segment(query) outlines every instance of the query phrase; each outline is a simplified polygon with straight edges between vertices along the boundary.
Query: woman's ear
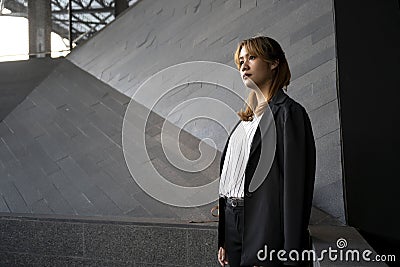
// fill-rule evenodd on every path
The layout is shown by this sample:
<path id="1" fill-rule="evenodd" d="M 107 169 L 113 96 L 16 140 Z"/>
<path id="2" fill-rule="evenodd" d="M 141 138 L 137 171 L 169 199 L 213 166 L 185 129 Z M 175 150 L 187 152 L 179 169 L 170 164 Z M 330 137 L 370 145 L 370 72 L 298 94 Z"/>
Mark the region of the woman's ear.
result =
<path id="1" fill-rule="evenodd" d="M 279 60 L 274 60 L 271 64 L 271 70 L 274 70 L 279 64 Z"/>

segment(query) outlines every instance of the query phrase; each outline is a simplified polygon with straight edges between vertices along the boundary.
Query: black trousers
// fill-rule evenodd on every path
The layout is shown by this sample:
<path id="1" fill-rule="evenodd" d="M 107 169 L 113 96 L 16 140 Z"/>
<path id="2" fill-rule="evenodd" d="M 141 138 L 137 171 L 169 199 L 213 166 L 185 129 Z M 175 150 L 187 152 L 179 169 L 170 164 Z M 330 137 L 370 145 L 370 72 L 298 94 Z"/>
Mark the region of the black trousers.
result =
<path id="1" fill-rule="evenodd" d="M 242 247 L 242 243 L 244 215 L 244 207 L 233 207 L 227 204 L 225 208 L 225 248 L 229 264 L 230 267 L 253 267 L 251 266 L 244 266 L 240 265 Z"/>
<path id="2" fill-rule="evenodd" d="M 225 210 L 225 248 L 229 264 L 230 267 L 254 267 L 247 265 L 240 265 L 241 258 L 242 244 L 242 240 L 244 225 L 244 207 L 233 207 L 226 203 Z M 298 265 L 304 267 L 311 267 L 313 262 L 303 262 Z M 312 249 L 311 238 L 309 240 L 309 244 L 307 249 Z M 279 266 L 283 266 L 281 263 Z"/>

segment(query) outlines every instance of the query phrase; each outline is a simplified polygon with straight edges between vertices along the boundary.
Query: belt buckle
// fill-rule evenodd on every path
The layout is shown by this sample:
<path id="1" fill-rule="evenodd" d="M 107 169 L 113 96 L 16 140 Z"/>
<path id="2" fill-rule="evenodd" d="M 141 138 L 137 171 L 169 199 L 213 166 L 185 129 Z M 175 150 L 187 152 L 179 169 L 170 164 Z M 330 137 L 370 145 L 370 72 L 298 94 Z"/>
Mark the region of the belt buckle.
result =
<path id="1" fill-rule="evenodd" d="M 236 207 L 238 203 L 239 202 L 235 199 L 232 199 L 232 202 L 231 203 L 232 207 Z"/>

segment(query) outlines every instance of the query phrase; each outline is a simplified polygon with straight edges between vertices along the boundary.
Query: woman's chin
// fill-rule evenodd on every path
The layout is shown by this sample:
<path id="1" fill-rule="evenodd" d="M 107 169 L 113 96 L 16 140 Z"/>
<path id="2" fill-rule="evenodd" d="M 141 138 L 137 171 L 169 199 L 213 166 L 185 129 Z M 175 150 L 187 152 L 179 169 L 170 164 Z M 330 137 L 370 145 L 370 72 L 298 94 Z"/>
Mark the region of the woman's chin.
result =
<path id="1" fill-rule="evenodd" d="M 249 78 L 248 78 L 243 81 L 246 87 L 248 87 L 250 89 L 256 90 L 260 90 L 259 88 L 254 81 Z"/>

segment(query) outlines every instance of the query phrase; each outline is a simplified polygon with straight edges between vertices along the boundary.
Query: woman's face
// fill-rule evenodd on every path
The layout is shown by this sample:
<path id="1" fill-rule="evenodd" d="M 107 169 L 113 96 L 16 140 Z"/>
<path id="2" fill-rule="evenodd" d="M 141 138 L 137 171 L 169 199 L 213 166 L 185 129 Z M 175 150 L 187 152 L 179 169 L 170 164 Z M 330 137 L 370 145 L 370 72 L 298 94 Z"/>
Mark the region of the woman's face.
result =
<path id="1" fill-rule="evenodd" d="M 261 91 L 270 83 L 272 77 L 272 70 L 278 65 L 274 63 L 270 64 L 255 55 L 249 54 L 246 48 L 242 47 L 239 54 L 240 73 L 243 81 L 247 87 L 254 89 L 254 82 Z"/>

